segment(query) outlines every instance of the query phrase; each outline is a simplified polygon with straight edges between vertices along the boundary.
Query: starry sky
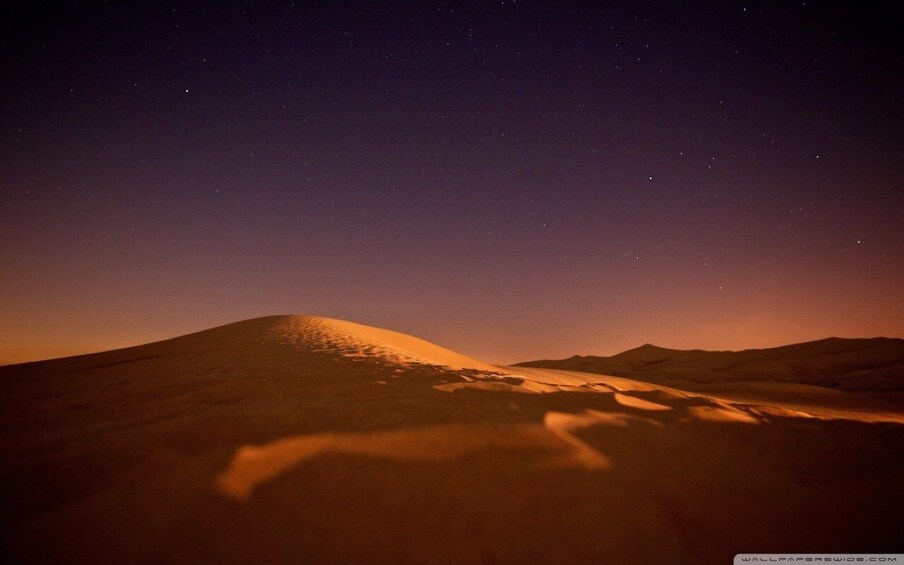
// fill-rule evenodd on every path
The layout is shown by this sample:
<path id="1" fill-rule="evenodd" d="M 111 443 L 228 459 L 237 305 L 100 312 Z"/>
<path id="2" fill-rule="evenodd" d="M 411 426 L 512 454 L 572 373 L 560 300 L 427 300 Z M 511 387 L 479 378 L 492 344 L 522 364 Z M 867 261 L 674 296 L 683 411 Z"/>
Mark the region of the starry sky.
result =
<path id="1" fill-rule="evenodd" d="M 139 344 L 256 316 L 289 313 L 319 314 L 403 331 L 489 361 L 509 362 L 583 354 L 610 354 L 649 342 L 665 347 L 723 349 L 766 347 L 826 337 L 904 336 L 904 160 L 902 156 L 902 39 L 895 18 L 872 2 L 577 2 L 510 0 L 493 2 L 19 2 L 3 8 L 0 83 L 0 364 Z"/>

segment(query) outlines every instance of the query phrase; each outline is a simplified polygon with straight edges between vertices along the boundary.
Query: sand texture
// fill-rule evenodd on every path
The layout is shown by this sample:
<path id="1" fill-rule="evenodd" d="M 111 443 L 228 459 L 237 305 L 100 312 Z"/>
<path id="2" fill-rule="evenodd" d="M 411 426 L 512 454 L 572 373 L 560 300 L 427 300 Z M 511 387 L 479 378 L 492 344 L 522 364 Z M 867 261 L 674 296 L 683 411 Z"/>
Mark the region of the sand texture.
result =
<path id="1" fill-rule="evenodd" d="M 784 359 L 772 354 L 705 362 L 703 354 L 672 376 L 637 379 L 626 374 L 657 363 L 678 363 L 670 350 L 644 348 L 623 354 L 621 375 L 599 374 L 604 363 L 547 362 L 528 367 L 498 367 L 403 334 L 327 318 L 273 315 L 133 348 L 0 368 L 0 501 L 4 563 L 677 563 L 729 563 L 736 552 L 827 552 L 900 551 L 904 524 L 904 395 L 893 387 L 895 339 L 849 347 L 831 341 L 795 346 Z M 732 370 L 730 379 L 708 378 Z"/>

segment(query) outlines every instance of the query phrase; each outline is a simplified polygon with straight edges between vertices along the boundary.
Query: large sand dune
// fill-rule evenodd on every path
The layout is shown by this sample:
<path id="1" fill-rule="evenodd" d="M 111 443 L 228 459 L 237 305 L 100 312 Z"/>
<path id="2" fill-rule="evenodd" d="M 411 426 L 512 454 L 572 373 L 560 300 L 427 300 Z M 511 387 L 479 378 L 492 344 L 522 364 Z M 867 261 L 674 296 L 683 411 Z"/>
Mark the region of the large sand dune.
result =
<path id="1" fill-rule="evenodd" d="M 278 316 L 245 321 L 157 343 L 110 352 L 0 368 L 2 552 L 11 562 L 464 562 L 725 563 L 741 551 L 900 551 L 904 469 L 904 412 L 899 392 L 853 392 L 789 383 L 645 382 L 625 377 L 547 368 L 497 367 L 404 334 L 326 318 Z M 657 362 L 658 351 L 636 351 L 631 363 Z"/>

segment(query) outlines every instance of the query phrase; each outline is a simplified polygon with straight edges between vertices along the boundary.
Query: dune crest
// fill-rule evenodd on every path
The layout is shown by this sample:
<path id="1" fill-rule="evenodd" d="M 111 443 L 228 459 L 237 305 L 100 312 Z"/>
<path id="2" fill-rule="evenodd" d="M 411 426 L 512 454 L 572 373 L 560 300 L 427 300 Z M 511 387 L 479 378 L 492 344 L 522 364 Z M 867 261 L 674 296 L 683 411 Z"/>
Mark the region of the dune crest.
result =
<path id="1" fill-rule="evenodd" d="M 500 368 L 455 352 L 411 335 L 341 320 L 314 316 L 288 316 L 271 328 L 271 333 L 283 342 L 300 349 L 334 353 L 353 359 L 370 359 L 397 366 L 406 366 L 419 364 L 441 366 L 456 369 L 472 369 L 501 373 Z"/>

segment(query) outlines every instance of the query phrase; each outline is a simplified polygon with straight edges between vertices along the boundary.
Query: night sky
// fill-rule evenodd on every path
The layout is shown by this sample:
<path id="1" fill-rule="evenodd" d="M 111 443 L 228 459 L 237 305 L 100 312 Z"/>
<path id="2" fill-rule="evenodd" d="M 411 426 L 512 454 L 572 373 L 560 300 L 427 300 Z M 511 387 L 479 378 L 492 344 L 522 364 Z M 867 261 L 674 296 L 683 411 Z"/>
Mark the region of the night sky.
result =
<path id="1" fill-rule="evenodd" d="M 829 337 L 904 336 L 904 159 L 902 155 L 902 40 L 897 19 L 874 3 L 854 2 L 507 2 L 368 2 L 25 3 L 3 9 L 0 84 L 0 364 L 133 345 L 261 315 L 299 313 L 324 315 L 403 331 L 489 361 L 508 362 L 583 354 L 610 354 L 648 342 L 667 347 L 731 349 L 772 346 Z"/>

